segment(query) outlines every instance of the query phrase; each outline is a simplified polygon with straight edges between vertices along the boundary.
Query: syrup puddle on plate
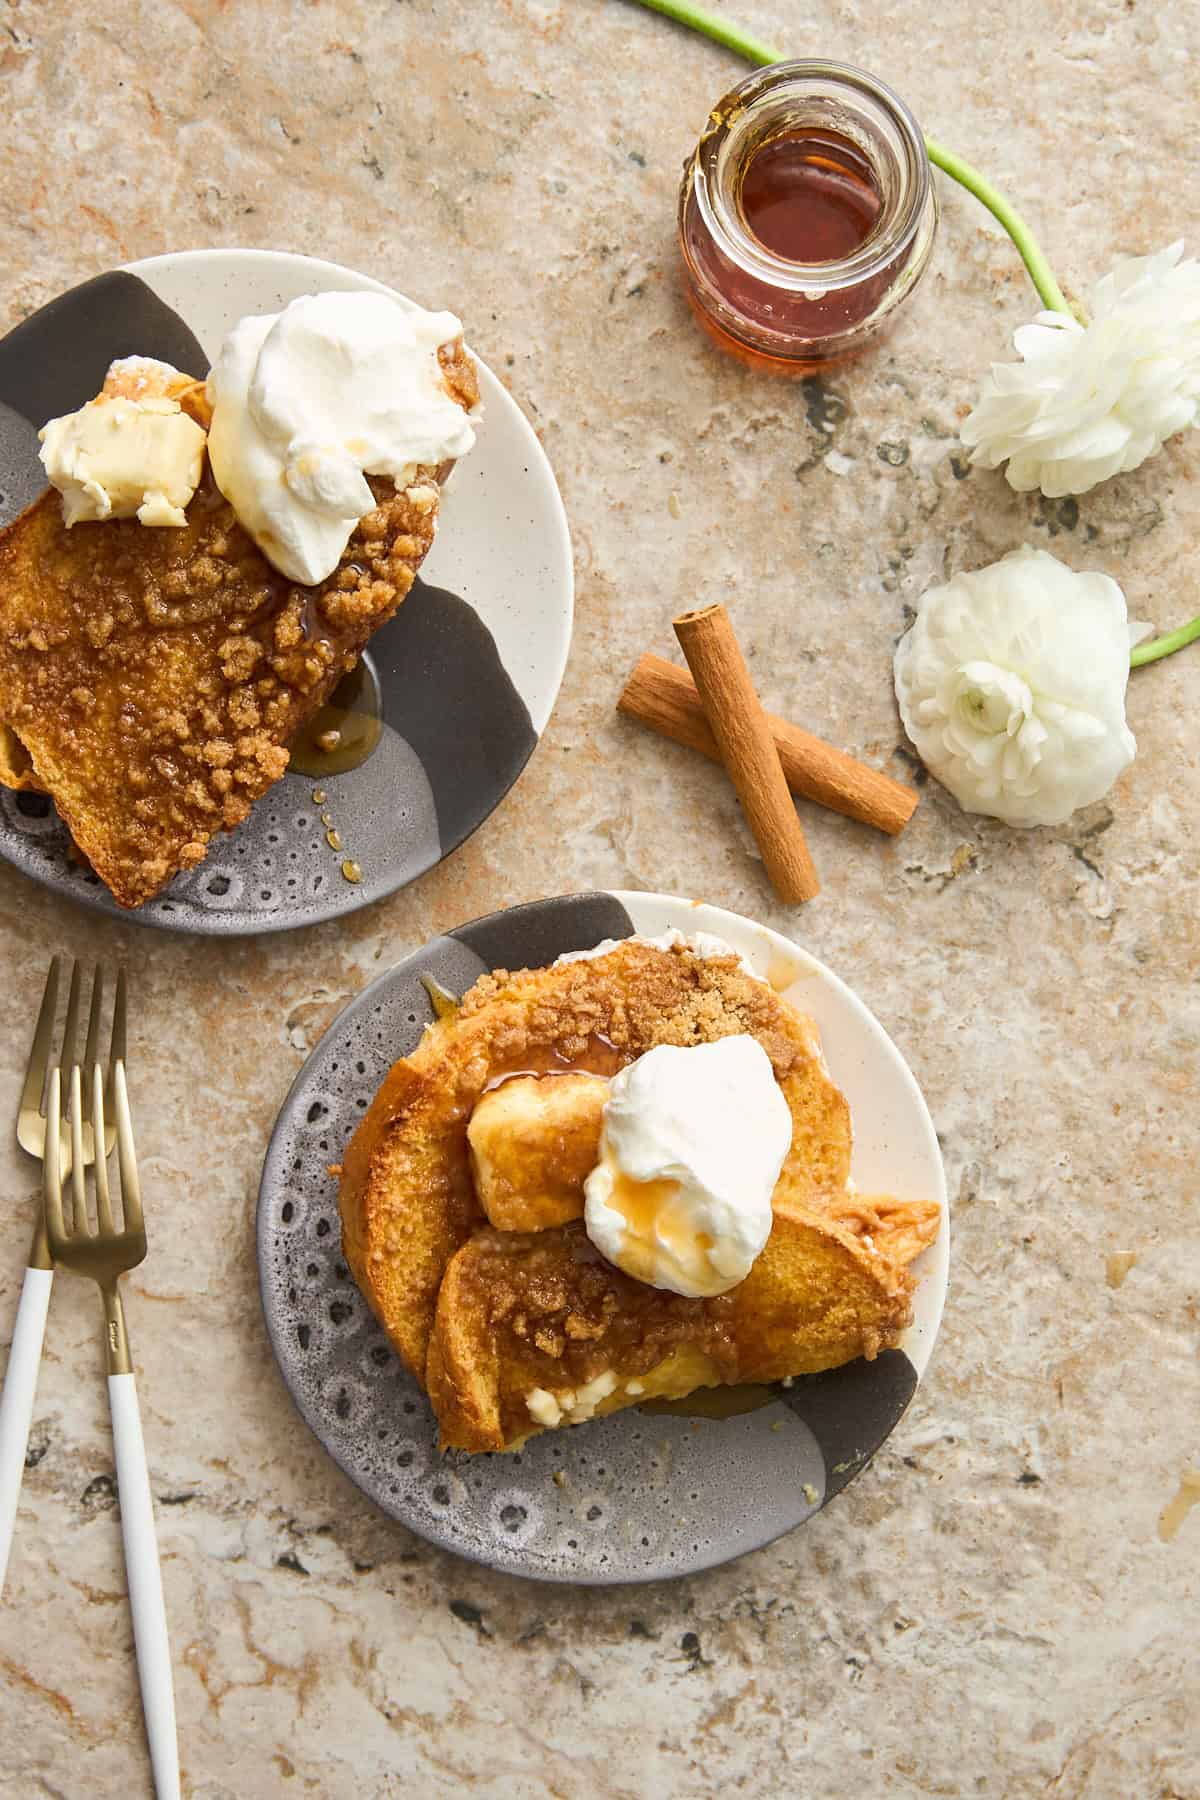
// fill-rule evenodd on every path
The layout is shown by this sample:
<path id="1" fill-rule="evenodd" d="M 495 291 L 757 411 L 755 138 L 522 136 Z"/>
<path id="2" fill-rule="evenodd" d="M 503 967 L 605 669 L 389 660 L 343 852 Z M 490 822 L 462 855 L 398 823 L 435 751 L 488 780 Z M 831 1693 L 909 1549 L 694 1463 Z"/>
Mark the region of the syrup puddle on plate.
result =
<path id="1" fill-rule="evenodd" d="M 721 1420 L 758 1410 L 780 1398 L 779 1390 L 768 1385 L 745 1383 L 697 1391 L 680 1399 L 650 1399 L 639 1404 L 637 1411 L 654 1415 L 668 1415 Z"/>
<path id="2" fill-rule="evenodd" d="M 795 960 L 777 951 L 772 949 L 768 968 L 765 977 L 766 982 L 776 992 L 782 994 L 795 983 L 804 978 L 811 978 L 811 969 Z"/>
<path id="3" fill-rule="evenodd" d="M 428 995 L 436 1017 L 440 1020 L 453 1015 L 459 1007 L 461 997 L 448 990 L 431 975 L 424 974 L 419 978 Z"/>
<path id="4" fill-rule="evenodd" d="M 377 747 L 383 733 L 382 692 L 379 678 L 368 653 L 363 653 L 354 669 L 344 676 L 328 699 L 292 742 L 289 770 L 320 779 L 360 767 Z"/>

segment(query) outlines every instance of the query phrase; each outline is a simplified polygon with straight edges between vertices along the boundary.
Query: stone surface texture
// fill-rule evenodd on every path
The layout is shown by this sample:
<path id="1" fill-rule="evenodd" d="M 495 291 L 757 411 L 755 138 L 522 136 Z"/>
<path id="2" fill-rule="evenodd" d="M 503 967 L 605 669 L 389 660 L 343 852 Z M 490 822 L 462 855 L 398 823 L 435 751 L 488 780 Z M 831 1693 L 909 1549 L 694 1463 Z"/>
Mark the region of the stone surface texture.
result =
<path id="1" fill-rule="evenodd" d="M 890 336 L 860 360 L 803 386 L 757 376 L 718 354 L 692 325 L 680 290 L 673 224 L 678 171 L 713 102 L 743 71 L 733 56 L 619 0 L 330 0 L 283 5 L 6 0 L 0 18 L 3 326 L 95 271 L 165 249 L 236 244 L 294 249 L 358 266 L 430 304 L 451 304 L 534 423 L 559 476 L 577 547 L 578 623 L 563 696 L 541 749 L 509 798 L 465 847 L 413 887 L 337 926 L 240 942 L 189 941 L 95 919 L 0 867 L 0 1120 L 13 1117 L 31 1022 L 52 952 L 127 957 L 133 974 L 133 1079 L 153 1246 L 127 1293 L 164 1558 L 186 1792 L 192 1796 L 518 1796 L 538 1800 L 705 1794 L 1198 1800 L 1200 1508 L 1166 1542 L 1159 1517 L 1200 1454 L 1197 1049 L 1200 647 L 1133 676 L 1128 705 L 1139 757 L 1108 799 L 1060 828 L 1021 834 L 965 815 L 933 783 L 898 841 L 805 809 L 824 893 L 799 915 L 775 904 L 727 783 L 714 768 L 615 717 L 615 695 L 642 649 L 674 654 L 669 619 L 686 605 L 728 599 L 766 704 L 902 776 L 911 774 L 890 688 L 891 648 L 925 585 L 1027 541 L 1122 582 L 1134 613 L 1168 627 L 1198 610 L 1200 436 L 1174 440 L 1154 462 L 1074 503 L 1013 495 L 999 475 L 967 471 L 955 433 L 983 370 L 1036 302 L 1011 246 L 972 198 L 941 181 L 942 224 L 931 272 Z M 258 1306 L 252 1214 L 266 1135 L 307 1048 L 341 1002 L 428 934 L 504 904 L 599 884 L 689 893 L 787 930 L 851 981 L 895 1038 L 922 1082 L 944 1145 L 955 1219 L 949 1306 L 928 1381 L 877 1462 L 814 1524 L 740 1563 L 672 1585 L 598 1592 L 519 1584 L 435 1552 L 372 1510 L 298 1423 L 270 1356 Z M 924 124 L 1019 197 L 1069 290 L 1080 292 L 1120 254 L 1200 236 L 1194 143 L 1199 16 L 1187 0 L 997 0 L 994 5 L 738 0 L 743 23 L 784 47 L 868 65 L 905 95 Z M 0 1637 L 0 1795 L 148 1793 L 93 1291 L 66 1276 L 57 1283 Z M 15 1311 L 37 1174 L 4 1139 L 0 1346 Z"/>

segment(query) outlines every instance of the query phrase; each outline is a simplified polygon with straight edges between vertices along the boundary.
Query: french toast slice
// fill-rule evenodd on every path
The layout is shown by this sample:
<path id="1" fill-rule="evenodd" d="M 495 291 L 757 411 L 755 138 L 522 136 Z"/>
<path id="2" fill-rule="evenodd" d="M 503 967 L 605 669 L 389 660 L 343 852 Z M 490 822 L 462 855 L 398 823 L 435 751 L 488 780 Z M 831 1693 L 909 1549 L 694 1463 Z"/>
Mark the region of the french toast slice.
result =
<path id="1" fill-rule="evenodd" d="M 885 1254 L 905 1266 L 933 1242 L 940 1225 L 940 1208 L 937 1202 L 903 1200 L 889 1195 L 864 1195 L 851 1188 L 828 1198 L 825 1210 L 830 1220 L 858 1237 L 870 1248 L 886 1245 Z"/>
<path id="2" fill-rule="evenodd" d="M 200 863 L 214 834 L 234 829 L 288 766 L 288 745 L 404 599 L 433 540 L 445 466 L 421 469 L 406 489 L 369 477 L 378 506 L 359 523 L 333 575 L 312 589 L 288 581 L 266 561 L 206 472 L 181 528 L 149 529 L 130 519 L 64 526 L 58 494 L 49 490 L 0 534 L 0 782 L 47 791 L 76 843 L 121 906 L 133 909 L 152 897 L 176 872 Z M 460 341 L 440 352 L 446 388 L 467 411 L 479 400 L 475 367 Z M 188 393 L 203 394 L 202 385 L 186 378 Z"/>
<path id="3" fill-rule="evenodd" d="M 480 1098 L 498 1077 L 519 1072 L 576 1069 L 609 1076 L 657 1044 L 692 1045 L 743 1032 L 755 1036 L 766 1052 L 793 1116 L 793 1141 L 775 1194 L 780 1204 L 821 1210 L 821 1195 L 845 1189 L 852 1146 L 848 1106 L 825 1068 L 814 1026 L 763 983 L 745 974 L 735 957 L 700 957 L 683 945 L 666 950 L 629 939 L 603 957 L 514 973 L 500 971 L 480 978 L 453 1015 L 430 1025 L 416 1051 L 393 1066 L 343 1154 L 339 1192 L 344 1253 L 360 1287 L 407 1367 L 422 1381 L 441 1283 L 453 1256 L 487 1220 L 472 1181 L 467 1127 Z"/>
<path id="4" fill-rule="evenodd" d="M 912 1280 L 905 1263 L 937 1233 L 936 1209 L 918 1237 L 881 1219 L 871 1249 L 860 1235 L 829 1218 L 777 1203 L 771 1236 L 746 1279 L 723 1296 L 698 1301 L 648 1287 L 609 1265 L 593 1247 L 579 1224 L 530 1235 L 481 1230 L 455 1254 L 442 1282 L 427 1363 L 426 1386 L 440 1425 L 442 1445 L 474 1452 L 512 1450 L 541 1429 L 580 1422 L 654 1398 L 680 1398 L 700 1388 L 735 1383 L 768 1383 L 828 1369 L 892 1345 L 910 1320 Z"/>

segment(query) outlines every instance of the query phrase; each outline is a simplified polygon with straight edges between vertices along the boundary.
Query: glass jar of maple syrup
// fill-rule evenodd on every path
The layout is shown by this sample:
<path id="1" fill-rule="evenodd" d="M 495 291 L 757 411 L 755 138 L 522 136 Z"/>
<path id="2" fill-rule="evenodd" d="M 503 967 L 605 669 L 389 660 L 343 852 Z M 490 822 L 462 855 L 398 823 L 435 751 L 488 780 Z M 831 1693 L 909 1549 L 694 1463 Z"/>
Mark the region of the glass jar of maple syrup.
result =
<path id="1" fill-rule="evenodd" d="M 723 346 L 751 362 L 797 373 L 855 350 L 884 324 L 916 285 L 928 261 L 938 219 L 930 169 L 921 130 L 900 99 L 873 76 L 841 63 L 805 60 L 780 63 L 754 72 L 721 100 L 684 171 L 678 224 L 690 301 L 702 323 Z"/>

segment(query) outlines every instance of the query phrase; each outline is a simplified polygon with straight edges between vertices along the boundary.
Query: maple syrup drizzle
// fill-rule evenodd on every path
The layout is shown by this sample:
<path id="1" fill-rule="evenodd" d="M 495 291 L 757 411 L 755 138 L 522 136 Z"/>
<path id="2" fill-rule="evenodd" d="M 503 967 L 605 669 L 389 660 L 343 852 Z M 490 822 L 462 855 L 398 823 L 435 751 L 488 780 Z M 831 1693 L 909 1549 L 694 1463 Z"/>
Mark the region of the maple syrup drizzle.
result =
<path id="1" fill-rule="evenodd" d="M 592 1033 L 582 1051 L 571 1058 L 552 1045 L 525 1055 L 519 1065 L 495 1069 L 482 1090 L 485 1094 L 511 1080 L 523 1077 L 543 1078 L 575 1073 L 584 1073 L 610 1078 L 634 1059 L 600 1033 Z"/>
<path id="2" fill-rule="evenodd" d="M 325 703 L 298 733 L 291 746 L 289 769 L 319 779 L 360 767 L 377 747 L 383 732 L 381 685 L 368 653 L 363 653 L 354 669 L 344 676 Z"/>

